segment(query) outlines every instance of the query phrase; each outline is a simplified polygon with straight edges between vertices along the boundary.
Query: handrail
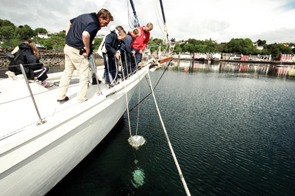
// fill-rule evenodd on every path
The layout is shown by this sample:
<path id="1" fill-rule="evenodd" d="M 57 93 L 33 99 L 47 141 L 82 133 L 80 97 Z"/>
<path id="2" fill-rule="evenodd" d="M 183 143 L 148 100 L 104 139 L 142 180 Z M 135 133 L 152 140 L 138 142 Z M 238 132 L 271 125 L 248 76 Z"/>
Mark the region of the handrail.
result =
<path id="1" fill-rule="evenodd" d="M 30 95 L 31 97 L 35 108 L 38 116 L 39 118 L 39 122 L 37 122 L 37 125 L 40 125 L 46 123 L 46 120 L 42 119 L 38 109 L 37 105 L 35 101 L 34 96 L 30 87 L 26 74 L 24 68 L 22 64 L 20 64 L 21 71 L 25 80 L 25 82 L 27 86 L 30 93 Z"/>

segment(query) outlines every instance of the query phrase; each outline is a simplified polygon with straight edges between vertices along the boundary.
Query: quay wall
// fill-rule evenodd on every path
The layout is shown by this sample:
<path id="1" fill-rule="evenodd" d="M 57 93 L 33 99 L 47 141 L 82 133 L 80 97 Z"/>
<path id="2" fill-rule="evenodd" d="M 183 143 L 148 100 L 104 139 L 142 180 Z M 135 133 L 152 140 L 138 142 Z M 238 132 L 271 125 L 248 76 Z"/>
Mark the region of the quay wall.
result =
<path id="1" fill-rule="evenodd" d="M 64 68 L 64 54 L 62 53 L 43 53 L 45 54 L 41 54 L 41 60 L 40 60 L 45 66 L 57 68 Z M 0 69 L 7 68 L 10 62 L 10 61 L 9 57 L 4 54 L 0 54 Z M 95 62 L 96 60 L 96 65 L 101 65 L 103 64 L 103 60 L 98 54 L 94 54 Z"/>

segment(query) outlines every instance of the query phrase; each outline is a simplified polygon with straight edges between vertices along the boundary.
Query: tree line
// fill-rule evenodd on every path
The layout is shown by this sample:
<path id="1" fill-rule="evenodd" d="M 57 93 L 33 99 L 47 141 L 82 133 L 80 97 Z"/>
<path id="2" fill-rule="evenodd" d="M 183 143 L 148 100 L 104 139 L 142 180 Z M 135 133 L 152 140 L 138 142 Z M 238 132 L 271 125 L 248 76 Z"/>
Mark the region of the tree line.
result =
<path id="1" fill-rule="evenodd" d="M 192 38 L 187 40 L 177 41 L 173 37 L 170 42 L 176 42 L 174 52 L 178 54 L 187 52 L 192 53 L 236 53 L 246 55 L 271 55 L 274 60 L 278 59 L 280 54 L 295 54 L 295 43 L 281 43 L 267 44 L 266 40 L 257 40 L 254 44 L 251 39 L 247 38 L 246 39 L 240 38 L 232 38 L 229 42 L 225 43 L 218 43 L 215 41 L 210 39 L 206 40 L 199 40 Z M 65 44 L 65 31 L 61 31 L 57 33 L 49 34 L 49 38 L 42 38 L 38 37 L 38 34 L 48 34 L 48 31 L 44 28 L 37 28 L 33 30 L 29 25 L 23 25 L 17 26 L 8 20 L 0 19 L 0 48 L 2 48 L 10 50 L 25 40 L 32 40 L 39 44 L 44 46 L 48 50 L 58 50 L 62 51 Z M 160 44 L 161 45 L 165 48 L 164 40 L 157 38 L 151 38 L 149 45 L 152 52 L 156 50 Z M 103 38 L 95 38 L 95 42 L 94 49 L 98 48 Z M 264 49 L 258 50 L 256 46 L 262 47 Z"/>

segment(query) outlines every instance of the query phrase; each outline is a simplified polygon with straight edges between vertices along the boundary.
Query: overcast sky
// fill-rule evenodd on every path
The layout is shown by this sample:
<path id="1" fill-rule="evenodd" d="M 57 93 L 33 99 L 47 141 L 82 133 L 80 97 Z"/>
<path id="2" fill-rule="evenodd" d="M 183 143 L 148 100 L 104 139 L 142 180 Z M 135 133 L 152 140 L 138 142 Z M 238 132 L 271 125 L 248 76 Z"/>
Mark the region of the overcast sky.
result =
<path id="1" fill-rule="evenodd" d="M 295 43 L 295 0 L 206 0 L 202 1 L 190 0 L 162 0 L 163 2 L 169 36 L 170 39 L 183 40 L 190 38 L 194 38 L 198 40 L 212 39 L 218 42 L 227 42 L 234 38 L 250 38 L 253 42 L 259 39 L 266 40 L 268 44 L 275 43 L 291 42 Z M 97 34 L 106 33 L 111 25 L 122 25 L 127 31 L 133 28 L 129 25 L 129 15 L 133 14 L 129 4 L 129 0 L 25 0 L 1 0 L 0 13 L 0 18 L 9 20 L 17 26 L 28 24 L 32 29 L 39 28 L 44 28 L 53 33 L 65 30 L 66 22 L 70 19 L 84 13 L 96 12 L 101 8 L 106 8 L 111 12 L 115 20 L 106 28 Z M 163 31 L 163 21 L 158 0 L 133 0 L 139 20 L 141 26 L 151 21 L 154 25 L 154 29 L 151 37 L 164 38 Z"/>

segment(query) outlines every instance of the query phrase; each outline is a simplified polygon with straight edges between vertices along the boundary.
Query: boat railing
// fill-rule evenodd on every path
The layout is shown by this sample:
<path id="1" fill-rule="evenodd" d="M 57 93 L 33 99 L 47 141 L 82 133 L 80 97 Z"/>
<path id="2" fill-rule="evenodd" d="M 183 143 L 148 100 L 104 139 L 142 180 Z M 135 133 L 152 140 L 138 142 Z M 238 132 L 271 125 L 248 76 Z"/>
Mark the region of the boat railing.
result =
<path id="1" fill-rule="evenodd" d="M 39 118 L 39 122 L 38 120 L 37 125 L 40 125 L 46 123 L 46 120 L 42 119 L 37 105 L 33 94 L 31 88 L 29 84 L 29 82 L 26 75 L 24 68 L 22 64 L 19 65 L 23 76 L 25 82 L 29 91 L 31 99 L 32 99 L 36 112 Z"/>

